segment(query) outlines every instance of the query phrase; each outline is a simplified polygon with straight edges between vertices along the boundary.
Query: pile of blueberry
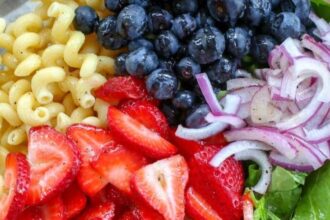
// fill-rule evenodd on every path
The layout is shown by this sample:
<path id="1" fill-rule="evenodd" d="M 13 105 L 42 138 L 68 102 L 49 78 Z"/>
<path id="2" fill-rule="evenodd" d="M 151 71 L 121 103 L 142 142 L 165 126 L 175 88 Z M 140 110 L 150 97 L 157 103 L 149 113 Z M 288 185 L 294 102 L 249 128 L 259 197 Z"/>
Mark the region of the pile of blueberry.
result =
<path id="1" fill-rule="evenodd" d="M 269 51 L 288 37 L 297 38 L 307 31 L 312 31 L 313 27 L 308 17 L 311 8 L 309 0 L 105 0 L 105 7 L 116 14 L 100 19 L 94 9 L 87 6 L 83 6 L 76 9 L 75 28 L 86 34 L 96 33 L 99 43 L 105 48 L 115 50 L 128 46 L 128 52 L 120 55 L 116 58 L 116 68 L 119 75 L 128 74 L 145 78 L 148 91 L 156 98 L 161 100 L 163 110 L 172 125 L 183 123 L 189 127 L 198 127 L 204 124 L 203 117 L 209 111 L 201 96 L 200 91 L 194 78 L 195 74 L 202 72 L 207 73 L 217 93 L 226 89 L 226 81 L 232 78 L 241 77 L 237 69 L 242 67 L 242 61 L 246 57 L 252 57 L 256 63 L 262 65 L 266 64 Z"/>

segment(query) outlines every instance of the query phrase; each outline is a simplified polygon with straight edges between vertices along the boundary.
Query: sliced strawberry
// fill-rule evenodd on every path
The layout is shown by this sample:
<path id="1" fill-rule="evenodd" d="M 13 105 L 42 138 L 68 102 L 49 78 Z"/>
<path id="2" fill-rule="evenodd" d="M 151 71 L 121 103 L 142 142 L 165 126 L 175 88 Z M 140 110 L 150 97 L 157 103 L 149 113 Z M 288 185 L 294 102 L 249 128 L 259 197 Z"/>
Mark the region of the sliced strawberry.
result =
<path id="1" fill-rule="evenodd" d="M 100 155 L 98 159 L 92 164 L 95 169 L 110 183 L 126 194 L 131 194 L 130 182 L 134 172 L 139 169 L 143 166 L 147 164 L 147 161 L 145 157 L 138 153 L 129 149 L 127 149 L 121 145 L 114 146 L 110 146 L 103 151 Z"/>
<path id="2" fill-rule="evenodd" d="M 74 182 L 66 191 L 63 192 L 62 197 L 65 209 L 64 210 L 65 218 L 68 219 L 69 219 L 75 216 L 81 212 L 84 208 L 86 205 L 87 200 L 85 195 L 84 194 Z"/>
<path id="3" fill-rule="evenodd" d="M 148 96 L 144 81 L 143 80 L 136 77 L 130 76 L 119 76 L 111 78 L 107 81 L 107 82 L 95 91 L 96 98 L 97 97 L 103 99 L 103 100 L 111 103 L 116 102 L 118 102 L 122 100 L 131 99 L 141 99 L 144 97 Z"/>
<path id="4" fill-rule="evenodd" d="M 129 210 L 127 211 L 118 219 L 123 220 L 160 220 L 164 220 L 164 217 L 156 211 L 151 208 L 142 206 L 134 206 Z"/>
<path id="5" fill-rule="evenodd" d="M 175 135 L 175 131 L 171 131 L 171 138 L 170 136 L 171 141 L 178 149 L 179 153 L 188 159 L 190 158 L 196 153 L 202 150 L 203 148 L 202 144 L 198 142 L 194 141 L 187 140 L 179 137 Z"/>
<path id="6" fill-rule="evenodd" d="M 219 133 L 217 134 L 212 136 L 208 138 L 203 140 L 204 143 L 208 145 L 215 145 L 219 147 L 222 147 L 226 145 L 227 143 L 227 142 L 223 134 L 224 133 Z"/>
<path id="7" fill-rule="evenodd" d="M 29 186 L 30 182 L 29 175 L 29 166 L 27 161 L 25 155 L 18 153 L 9 153 L 6 159 L 6 167 L 4 177 L 4 193 L 0 197 L 0 220 L 11 220 L 16 218 L 21 211 L 25 205 L 26 200 Z"/>
<path id="8" fill-rule="evenodd" d="M 189 180 L 191 185 L 206 201 L 219 215 L 223 220 L 233 220 L 242 218 L 242 209 L 240 200 L 244 185 L 244 178 L 242 166 L 239 162 L 232 158 L 227 159 L 220 167 L 214 168 L 209 165 L 209 160 L 220 150 L 215 147 L 207 146 L 200 152 L 196 153 L 189 163 L 190 173 Z"/>
<path id="9" fill-rule="evenodd" d="M 19 215 L 17 219 L 22 220 L 64 220 L 68 218 L 65 218 L 64 209 L 64 205 L 62 200 L 60 196 L 59 196 L 52 199 L 45 204 L 41 206 L 32 206 L 26 209 Z"/>
<path id="10" fill-rule="evenodd" d="M 173 145 L 165 139 L 160 136 L 156 133 L 147 128 L 141 123 L 114 107 L 109 107 L 108 114 L 108 124 L 110 129 L 117 141 L 125 146 L 130 147 L 135 150 L 144 154 L 148 157 L 156 159 L 163 158 L 170 156 L 176 153 L 177 150 L 174 145 Z"/>
<path id="11" fill-rule="evenodd" d="M 109 201 L 114 203 L 116 207 L 116 216 L 121 214 L 125 209 L 131 205 L 131 202 L 129 198 L 113 186 L 110 184 L 108 184 L 104 189 L 91 198 L 91 203 L 95 205 L 96 204 L 104 203 Z"/>
<path id="12" fill-rule="evenodd" d="M 197 220 L 222 220 L 222 219 L 217 213 L 204 199 L 204 198 L 191 187 L 186 191 L 186 211 L 187 213 L 192 219 Z"/>
<path id="13" fill-rule="evenodd" d="M 169 129 L 170 129 L 166 118 L 162 112 L 155 105 L 148 101 L 142 100 L 130 100 L 121 104 L 119 109 L 126 114 L 127 114 L 133 118 L 138 121 L 151 130 L 157 133 L 161 136 L 166 139 L 168 139 L 169 135 Z"/>
<path id="14" fill-rule="evenodd" d="M 69 139 L 76 143 L 78 149 L 80 153 L 82 162 L 81 167 L 77 175 L 77 182 L 79 186 L 87 195 L 92 196 L 98 192 L 107 184 L 107 180 L 105 179 L 97 172 L 92 168 L 90 163 L 95 160 L 102 150 L 106 146 L 114 144 L 113 138 L 108 131 L 103 129 L 92 126 L 80 124 L 70 126 L 67 130 L 67 135 Z"/>
<path id="15" fill-rule="evenodd" d="M 133 178 L 133 186 L 140 196 L 152 207 L 164 216 L 168 220 L 177 220 L 184 219 L 185 211 L 184 191 L 188 180 L 188 167 L 184 158 L 180 154 L 172 157 L 158 161 L 152 164 L 146 166 L 136 172 Z"/>
<path id="16" fill-rule="evenodd" d="M 106 202 L 100 204 L 91 206 L 86 209 L 77 219 L 82 220 L 111 220 L 115 218 L 115 204 L 111 202 Z"/>
<path id="17" fill-rule="evenodd" d="M 75 144 L 64 135 L 58 132 L 54 129 L 48 126 L 31 128 L 29 134 L 28 153 L 27 157 L 31 168 L 30 174 L 31 184 L 29 190 L 27 203 L 30 205 L 40 203 L 57 195 L 65 190 L 73 181 L 80 167 L 79 153 Z"/>

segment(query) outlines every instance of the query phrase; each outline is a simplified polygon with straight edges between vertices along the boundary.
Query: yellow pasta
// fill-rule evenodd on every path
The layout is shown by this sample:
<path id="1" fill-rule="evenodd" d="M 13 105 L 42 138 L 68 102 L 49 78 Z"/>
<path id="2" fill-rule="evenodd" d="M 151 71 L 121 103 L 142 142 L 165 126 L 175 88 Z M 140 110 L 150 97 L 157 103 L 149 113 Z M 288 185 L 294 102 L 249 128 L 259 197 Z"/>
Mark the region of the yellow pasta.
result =
<path id="1" fill-rule="evenodd" d="M 0 18 L 0 33 L 3 33 L 5 31 L 6 25 L 6 20 L 2 18 Z"/>
<path id="2" fill-rule="evenodd" d="M 21 35 L 17 38 L 16 39 L 13 45 L 13 53 L 16 57 L 17 59 L 21 61 L 25 59 L 30 55 L 33 53 L 33 49 L 39 48 L 40 42 L 41 40 L 40 35 L 37 34 L 32 32 L 28 32 Z"/>
<path id="3" fill-rule="evenodd" d="M 1 177 L 4 173 L 5 169 L 4 170 L 5 166 L 5 163 L 7 154 L 9 153 L 8 150 L 7 150 L 2 146 L 0 146 L 0 175 Z M 0 189 L 2 188 L 1 186 L 3 183 L 3 181 L 2 183 L 3 179 L 0 179 Z M 0 194 L 1 196 L 1 192 Z"/>
<path id="4" fill-rule="evenodd" d="M 76 106 L 72 97 L 71 93 L 68 93 L 64 98 L 62 103 L 63 103 L 65 109 L 65 113 L 67 114 L 71 114 L 77 106 Z"/>
<path id="5" fill-rule="evenodd" d="M 0 103 L 8 103 L 9 101 L 9 97 L 7 93 L 1 90 L 0 91 Z"/>
<path id="6" fill-rule="evenodd" d="M 11 105 L 16 107 L 18 101 L 21 96 L 31 90 L 31 85 L 30 81 L 23 79 L 16 81 L 10 88 L 8 95 L 8 100 Z"/>
<path id="7" fill-rule="evenodd" d="M 53 101 L 53 95 L 48 88 L 48 84 L 55 82 L 60 82 L 64 80 L 66 74 L 64 70 L 62 68 L 58 67 L 47 67 L 36 72 L 31 81 L 31 85 L 33 93 L 35 96 L 38 102 L 42 104 L 47 104 Z"/>
<path id="8" fill-rule="evenodd" d="M 44 67 L 57 66 L 62 66 L 60 65 L 64 63 L 60 61 L 64 61 L 63 58 L 64 46 L 60 44 L 54 44 L 45 49 L 42 54 L 41 60 Z"/>
<path id="9" fill-rule="evenodd" d="M 14 23 L 13 33 L 15 37 L 17 37 L 26 32 L 36 32 L 36 33 L 40 31 L 42 27 L 42 19 L 37 15 L 33 13 L 28 13 L 18 18 Z"/>
<path id="10" fill-rule="evenodd" d="M 27 57 L 27 58 L 17 65 L 17 66 L 14 73 L 17 77 L 18 76 L 22 77 L 31 75 L 34 72 L 41 67 L 41 59 L 39 55 L 35 54 L 32 54 Z"/>
<path id="11" fill-rule="evenodd" d="M 7 142 L 9 145 L 13 145 L 15 146 L 23 144 L 27 139 L 27 133 L 26 135 L 25 125 L 23 125 L 19 127 L 10 131 L 8 134 L 7 138 Z"/>

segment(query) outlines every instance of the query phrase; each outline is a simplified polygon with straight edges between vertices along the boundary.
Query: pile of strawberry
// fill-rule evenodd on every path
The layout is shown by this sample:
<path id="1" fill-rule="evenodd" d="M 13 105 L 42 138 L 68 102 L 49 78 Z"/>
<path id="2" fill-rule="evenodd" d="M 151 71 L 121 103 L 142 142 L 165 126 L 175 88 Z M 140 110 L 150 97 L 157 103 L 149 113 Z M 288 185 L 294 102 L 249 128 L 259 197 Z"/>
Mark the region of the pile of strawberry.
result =
<path id="1" fill-rule="evenodd" d="M 186 217 L 198 220 L 233 220 L 242 218 L 242 204 L 241 200 L 244 181 L 242 165 L 232 158 L 227 159 L 218 169 L 208 165 L 210 158 L 226 143 L 221 135 L 210 139 L 198 142 L 188 141 L 176 137 L 169 127 L 164 116 L 157 107 L 157 103 L 146 95 L 143 81 L 130 77 L 119 77 L 111 79 L 95 93 L 108 101 L 121 103 L 115 107 L 108 107 L 108 129 L 103 129 L 76 123 L 68 128 L 65 135 L 47 126 L 35 127 L 30 130 L 27 156 L 19 153 L 10 153 L 6 159 L 5 188 L 0 198 L 0 220 L 55 220 L 59 219 L 104 220 L 116 219 L 123 220 L 182 220 Z"/>

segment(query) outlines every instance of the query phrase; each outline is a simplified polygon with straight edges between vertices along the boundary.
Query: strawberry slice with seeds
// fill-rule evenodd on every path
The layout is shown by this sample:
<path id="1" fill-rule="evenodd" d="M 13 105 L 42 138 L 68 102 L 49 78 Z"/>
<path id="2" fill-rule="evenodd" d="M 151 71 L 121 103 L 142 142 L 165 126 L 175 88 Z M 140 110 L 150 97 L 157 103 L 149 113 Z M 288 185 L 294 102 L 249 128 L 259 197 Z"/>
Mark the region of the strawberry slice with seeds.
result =
<path id="1" fill-rule="evenodd" d="M 71 126 L 67 130 L 67 135 L 69 139 L 76 143 L 78 149 L 81 156 L 82 163 L 79 171 L 77 175 L 77 182 L 79 186 L 87 195 L 92 196 L 101 190 L 107 184 L 107 180 L 100 175 L 91 165 L 91 162 L 94 161 L 101 152 L 104 147 L 114 144 L 113 138 L 108 131 L 103 129 L 92 126 L 80 124 L 76 124 Z"/>
<path id="2" fill-rule="evenodd" d="M 166 118 L 162 112 L 155 105 L 148 101 L 144 100 L 130 100 L 121 104 L 119 110 L 120 110 L 126 114 L 130 115 L 133 118 L 138 121 L 151 130 L 157 133 L 161 136 L 166 139 L 168 139 L 169 135 L 169 129 L 170 129 Z"/>
<path id="3" fill-rule="evenodd" d="M 27 158 L 30 165 L 30 176 L 31 182 L 28 194 L 28 198 L 27 202 L 29 205 L 33 205 L 44 202 L 48 199 L 50 199 L 64 191 L 73 181 L 80 167 L 79 153 L 75 144 L 64 135 L 58 132 L 54 129 L 48 126 L 43 126 L 30 129 Z"/>
<path id="4" fill-rule="evenodd" d="M 115 204 L 109 201 L 107 202 L 96 205 L 91 206 L 86 209 L 77 219 L 82 220 L 111 220 L 115 218 Z"/>
<path id="5" fill-rule="evenodd" d="M 241 198 L 244 185 L 244 179 L 242 164 L 233 158 L 229 158 L 222 163 L 220 167 L 216 168 L 210 166 L 209 161 L 219 150 L 218 148 L 210 146 L 206 146 L 203 150 L 195 154 L 193 158 L 189 162 L 190 173 L 189 181 L 192 186 L 218 214 L 223 220 L 234 220 L 242 218 Z"/>
<path id="6" fill-rule="evenodd" d="M 111 103 L 118 102 L 122 100 L 131 99 L 141 99 L 144 97 L 148 96 L 144 81 L 143 80 L 136 77 L 130 76 L 117 76 L 119 77 L 114 77 L 109 79 L 106 83 L 96 90 L 95 93 L 96 97 L 103 99 L 103 100 Z"/>
<path id="7" fill-rule="evenodd" d="M 4 177 L 4 193 L 0 195 L 0 220 L 9 220 L 16 219 L 17 216 L 21 211 L 24 208 L 27 197 L 28 190 L 30 181 L 29 176 L 29 166 L 27 161 L 25 155 L 18 153 L 9 153 L 6 159 L 6 167 Z"/>
<path id="8" fill-rule="evenodd" d="M 75 216 L 77 215 L 85 208 L 87 200 L 85 195 L 84 194 L 74 182 L 66 191 L 64 191 L 62 195 L 62 199 L 64 204 L 64 215 L 66 219 L 70 219 Z"/>
<path id="9" fill-rule="evenodd" d="M 170 220 L 177 220 L 184 219 L 185 211 L 184 191 L 188 180 L 188 167 L 184 157 L 177 155 L 172 157 L 155 162 L 142 168 L 135 173 L 132 183 L 134 188 L 141 197 L 152 207 L 164 216 L 165 219 Z"/>
<path id="10" fill-rule="evenodd" d="M 212 207 L 206 202 L 204 198 L 191 187 L 186 191 L 186 211 L 189 216 L 193 219 L 204 220 L 222 220 L 222 219 Z"/>
<path id="11" fill-rule="evenodd" d="M 151 208 L 146 207 L 142 206 L 133 206 L 135 207 L 131 207 L 131 209 L 125 212 L 119 219 L 122 220 L 142 220 L 140 219 L 147 220 L 164 220 L 164 217 L 156 211 Z"/>
<path id="12" fill-rule="evenodd" d="M 127 194 L 131 194 L 130 182 L 134 172 L 139 169 L 143 166 L 147 164 L 146 158 L 140 154 L 134 151 L 127 149 L 119 144 L 115 146 L 110 146 L 103 151 L 99 156 L 99 157 L 92 165 L 107 181 L 116 187 L 123 192 Z"/>
<path id="13" fill-rule="evenodd" d="M 26 209 L 21 213 L 17 219 L 22 220 L 63 220 L 67 219 L 65 216 L 64 209 L 64 205 L 62 200 L 60 196 L 59 196 L 50 200 L 45 204 L 41 206 L 32 206 Z"/>
<path id="14" fill-rule="evenodd" d="M 118 143 L 121 143 L 125 146 L 130 147 L 135 150 L 144 154 L 148 157 L 156 159 L 164 158 L 175 154 L 177 150 L 176 147 L 156 133 L 151 130 L 147 128 L 141 123 L 133 118 L 114 107 L 109 107 L 108 114 L 108 124 L 111 131 L 113 135 L 116 139 Z"/>

